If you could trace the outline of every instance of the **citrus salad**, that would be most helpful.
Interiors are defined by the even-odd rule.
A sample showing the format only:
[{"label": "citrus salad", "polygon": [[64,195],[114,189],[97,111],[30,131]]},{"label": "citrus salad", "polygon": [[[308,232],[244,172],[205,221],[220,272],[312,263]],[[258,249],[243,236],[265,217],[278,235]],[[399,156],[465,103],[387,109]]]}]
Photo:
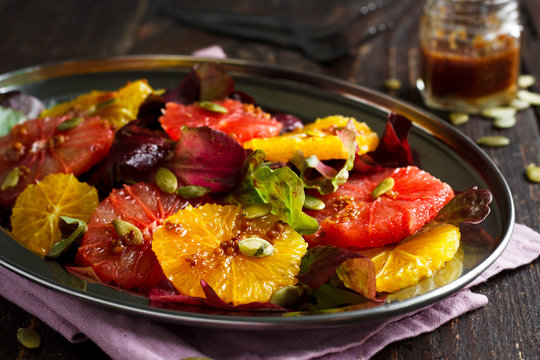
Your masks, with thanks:
[{"label": "citrus salad", "polygon": [[441,271],[448,262],[459,257],[461,224],[481,222],[488,214],[491,195],[488,190],[473,188],[460,192],[418,167],[406,137],[413,124],[401,115],[390,113],[384,134],[378,135],[365,122],[347,116],[322,114],[319,119],[300,119],[290,114],[265,111],[251,96],[235,89],[233,79],[220,64],[207,63],[194,66],[175,89],[154,89],[144,78],[129,83],[115,91],[93,91],[45,109],[39,99],[18,92],[0,93],[0,203],[3,226],[13,239],[40,257],[54,259],[73,274],[148,297],[152,306],[188,306],[237,311],[271,310],[280,311],[318,311],[350,305],[368,306],[385,301],[388,295],[415,285]]}]

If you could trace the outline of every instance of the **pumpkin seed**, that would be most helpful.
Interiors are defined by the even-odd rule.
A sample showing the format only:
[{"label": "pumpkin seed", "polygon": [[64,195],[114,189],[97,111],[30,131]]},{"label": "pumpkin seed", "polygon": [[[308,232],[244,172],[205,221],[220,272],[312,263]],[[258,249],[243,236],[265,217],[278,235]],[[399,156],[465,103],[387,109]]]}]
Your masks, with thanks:
[{"label": "pumpkin seed", "polygon": [[258,218],[268,214],[269,213],[271,209],[271,205],[269,204],[255,204],[244,208],[243,213],[244,217],[251,219]]},{"label": "pumpkin seed", "polygon": [[524,89],[529,87],[535,84],[536,80],[534,76],[530,75],[520,75],[518,78],[518,87]]},{"label": "pumpkin seed", "polygon": [[489,118],[495,118],[502,117],[515,116],[517,112],[518,111],[514,108],[510,107],[493,107],[491,108],[487,108],[482,110],[482,115]]},{"label": "pumpkin seed", "polygon": [[510,144],[510,139],[504,136],[483,136],[476,139],[476,143],[483,146],[492,147],[500,147],[505,146]]},{"label": "pumpkin seed", "polygon": [[528,102],[522,99],[516,98],[514,98],[509,105],[519,111],[522,110],[529,108],[531,104]]},{"label": "pumpkin seed", "polygon": [[75,117],[63,122],[57,126],[57,130],[62,131],[69,130],[75,127],[83,121],[83,118],[81,117]]},{"label": "pumpkin seed", "polygon": [[197,104],[202,108],[209,111],[219,113],[224,113],[222,114],[228,113],[228,109],[216,103],[209,101],[201,101]]},{"label": "pumpkin seed", "polygon": [[455,126],[459,126],[464,124],[469,121],[469,115],[465,113],[450,113],[449,116],[450,122]]},{"label": "pumpkin seed", "polygon": [[173,193],[177,190],[178,184],[178,180],[175,174],[170,170],[166,168],[162,167],[157,170],[155,177],[155,180],[158,187],[163,191],[169,193]]},{"label": "pumpkin seed", "polygon": [[389,191],[394,187],[395,183],[394,179],[390,177],[383,180],[376,186],[371,195],[373,199],[375,199],[379,197]]},{"label": "pumpkin seed", "polygon": [[108,107],[114,104],[117,100],[118,99],[114,97],[100,103],[95,106],[95,110],[94,111],[107,107]]},{"label": "pumpkin seed", "polygon": [[143,241],[143,236],[141,230],[134,225],[126,221],[118,219],[114,219],[111,223],[115,231],[120,237],[126,245],[140,245]]},{"label": "pumpkin seed", "polygon": [[527,166],[526,171],[526,175],[529,181],[537,183],[540,183],[540,167],[532,163],[531,163]]},{"label": "pumpkin seed", "polygon": [[494,126],[497,128],[503,129],[507,129],[512,127],[516,125],[517,121],[516,117],[514,116],[510,116],[508,117],[501,117],[495,118],[494,122]]},{"label": "pumpkin seed", "polygon": [[531,92],[526,90],[519,90],[517,93],[518,98],[522,100],[526,101],[533,105],[540,105],[540,94],[538,93]]},{"label": "pumpkin seed", "polygon": [[275,251],[275,248],[267,241],[258,237],[254,236],[240,240],[238,244],[240,252],[247,256],[256,257],[264,257],[272,255]]},{"label": "pumpkin seed", "polygon": [[18,184],[20,177],[20,173],[19,169],[16,167],[9,172],[3,181],[0,190],[3,191],[9,188],[14,187]]},{"label": "pumpkin seed", "polygon": [[303,207],[307,209],[314,210],[321,210],[325,208],[325,203],[320,199],[311,195],[307,194],[306,193]]},{"label": "pumpkin seed", "polygon": [[29,349],[34,349],[39,347],[40,345],[40,336],[35,330],[28,328],[19,328],[17,332],[17,338],[20,343],[25,347]]},{"label": "pumpkin seed", "polygon": [[304,297],[306,293],[306,289],[302,286],[296,285],[292,285],[281,288],[274,292],[270,300],[271,303],[281,306],[285,308],[293,308],[297,306]]},{"label": "pumpkin seed", "polygon": [[325,135],[322,131],[309,129],[307,130],[305,130],[305,134],[312,137],[324,137]]},{"label": "pumpkin seed", "polygon": [[400,80],[396,78],[390,78],[386,80],[384,84],[387,89],[390,90],[398,90],[400,89],[402,85]]},{"label": "pumpkin seed", "polygon": [[84,235],[87,230],[87,226],[85,222],[81,220],[75,219],[70,217],[60,216],[58,223],[60,229],[62,233],[62,239],[54,244],[46,255],[47,258],[51,258],[55,259],[59,257],[67,251],[73,243],[80,241]]},{"label": "pumpkin seed", "polygon": [[194,185],[186,185],[188,186],[183,186],[178,188],[176,192],[178,195],[186,199],[194,198],[198,198],[203,196],[211,191],[211,189],[207,187],[200,186]]}]

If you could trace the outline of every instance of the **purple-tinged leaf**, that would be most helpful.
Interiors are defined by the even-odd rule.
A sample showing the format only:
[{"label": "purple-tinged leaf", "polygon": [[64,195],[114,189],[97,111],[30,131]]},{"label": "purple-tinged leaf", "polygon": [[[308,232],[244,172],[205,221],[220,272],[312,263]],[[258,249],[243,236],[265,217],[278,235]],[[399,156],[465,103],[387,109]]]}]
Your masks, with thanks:
[{"label": "purple-tinged leaf", "polygon": [[154,173],[167,158],[174,145],[173,141],[158,134],[148,129],[137,126],[137,119],[123,127],[116,133],[115,138],[107,159],[98,166],[91,176],[89,182],[98,188],[101,192],[108,193],[112,188],[121,186],[125,183],[144,182],[153,182],[154,178]]},{"label": "purple-tinged leaf", "polygon": [[302,259],[300,274],[296,276],[301,282],[307,285],[312,289],[316,289],[325,283],[329,281],[336,272],[336,269],[345,261],[349,259],[360,258],[366,258],[359,253],[331,245],[325,245],[323,246],[316,246],[308,250]]},{"label": "purple-tinged leaf", "polygon": [[380,170],[386,167],[403,167],[415,164],[414,156],[407,139],[408,134],[412,128],[412,124],[410,120],[403,116],[395,113],[391,113],[388,118],[385,130],[376,149],[372,151],[357,157],[354,163],[354,172],[371,172]]},{"label": "purple-tinged leaf", "polygon": [[175,156],[165,166],[175,173],[182,182],[187,185],[196,185],[210,188],[212,192],[222,192],[230,190],[241,181],[242,169],[246,156],[245,150],[233,138],[222,132],[204,126],[202,127],[182,127],[182,135],[175,148]]},{"label": "purple-tinged leaf", "polygon": [[269,302],[264,303],[258,302],[254,302],[246,304],[234,305],[224,302],[206,282],[201,279],[200,283],[206,298],[189,296],[179,294],[169,282],[160,284],[149,292],[150,306],[161,307],[172,304],[185,305],[191,305],[231,311],[252,311],[261,310],[286,311],[285,308]]},{"label": "purple-tinged leaf", "polygon": [[224,65],[216,63],[202,63],[194,66],[192,70],[188,73],[178,87],[164,94],[163,99],[167,102],[175,102],[186,105],[198,101],[222,99],[232,94],[234,90],[234,80],[228,73]]},{"label": "purple-tinged leaf", "polygon": [[302,121],[297,117],[293,115],[285,113],[277,112],[275,113],[271,113],[274,118],[283,125],[281,130],[281,134],[285,133],[290,132],[296,129],[300,129],[304,126]]},{"label": "purple-tinged leaf", "polygon": [[162,128],[159,122],[159,117],[163,115],[163,111],[165,108],[165,102],[162,96],[150,94],[141,105],[138,112],[136,125],[146,128],[154,130],[161,130]]},{"label": "purple-tinged leaf", "polygon": [[336,273],[346,287],[356,292],[361,294],[368,299],[373,300],[377,300],[376,295],[376,273],[374,264],[368,257],[361,257],[359,258],[352,258],[345,261],[337,268]]},{"label": "purple-tinged leaf", "polygon": [[22,93],[18,91],[11,91],[6,93],[0,94],[0,106],[10,108],[19,111],[25,115],[29,119],[33,119],[39,117],[44,108],[43,102],[37,98],[33,96]]},{"label": "purple-tinged leaf", "polygon": [[489,215],[490,211],[489,205],[492,201],[492,195],[490,191],[486,189],[478,189],[477,187],[473,187],[458,194],[445,205],[431,223],[434,224],[446,223],[456,225],[463,223],[477,224],[481,222]]},{"label": "purple-tinged leaf", "polygon": [[298,170],[306,188],[316,189],[319,193],[323,195],[335,192],[339,186],[343,184],[347,181],[349,174],[354,165],[354,160],[357,152],[356,135],[356,129],[353,122],[349,121],[343,129],[337,131],[336,134],[340,139],[347,152],[348,156],[346,160],[321,161],[314,155],[306,158],[301,151],[295,152],[291,158],[290,161]]}]

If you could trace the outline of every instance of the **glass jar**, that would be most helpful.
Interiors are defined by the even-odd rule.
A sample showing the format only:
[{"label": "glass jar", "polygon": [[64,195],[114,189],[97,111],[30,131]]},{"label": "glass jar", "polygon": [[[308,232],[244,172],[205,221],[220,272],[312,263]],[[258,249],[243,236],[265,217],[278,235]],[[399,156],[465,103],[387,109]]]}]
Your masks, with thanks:
[{"label": "glass jar", "polygon": [[420,78],[417,85],[427,106],[439,109],[472,113],[479,113],[484,108],[507,104],[515,97],[517,90],[517,80],[519,75],[521,27],[519,23],[518,0],[427,0],[420,26]]}]

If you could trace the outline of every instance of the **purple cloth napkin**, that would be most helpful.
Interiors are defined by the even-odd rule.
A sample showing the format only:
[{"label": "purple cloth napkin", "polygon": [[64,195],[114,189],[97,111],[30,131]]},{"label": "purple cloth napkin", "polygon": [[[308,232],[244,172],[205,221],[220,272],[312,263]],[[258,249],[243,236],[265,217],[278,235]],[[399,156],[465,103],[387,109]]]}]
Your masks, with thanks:
[{"label": "purple cloth napkin", "polygon": [[[356,325],[350,325],[328,329],[293,331],[277,331],[259,330],[239,333],[235,331],[191,327],[165,324],[112,311],[42,287],[0,267],[0,294],[27,311],[37,316],[72,342],[78,342],[88,338],[92,340],[114,359],[144,360],[151,359],[181,359],[186,357],[203,356],[218,359],[309,359],[313,358],[336,359],[367,359],[392,342],[434,330],[444,323],[462,314],[487,304],[487,297],[473,292],[466,288],[430,306],[412,313],[391,318],[373,328],[366,330]],[[510,243],[496,262],[470,285],[478,284],[503,270],[510,269],[529,263],[540,255],[540,234],[524,225],[516,224]]]}]

